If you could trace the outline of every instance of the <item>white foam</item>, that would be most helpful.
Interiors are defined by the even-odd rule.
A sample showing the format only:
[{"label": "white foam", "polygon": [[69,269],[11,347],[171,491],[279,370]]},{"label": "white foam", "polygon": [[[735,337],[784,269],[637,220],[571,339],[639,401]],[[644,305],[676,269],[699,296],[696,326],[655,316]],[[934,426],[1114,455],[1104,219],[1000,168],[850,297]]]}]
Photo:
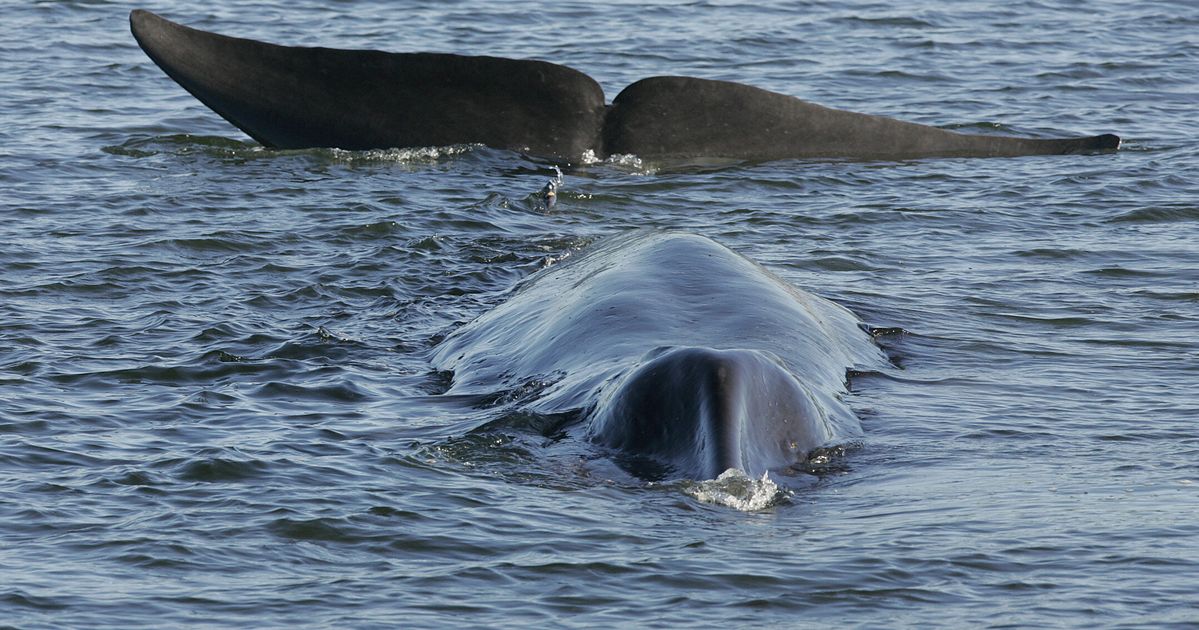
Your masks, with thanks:
[{"label": "white foam", "polygon": [[587,165],[605,164],[618,167],[624,170],[630,171],[637,174],[648,175],[656,174],[657,169],[650,166],[641,158],[634,154],[613,154],[602,160],[598,158],[594,150],[589,149],[580,156],[580,164]]},{"label": "white foam", "polygon": [[484,147],[479,144],[461,144],[447,146],[377,149],[354,151],[334,148],[329,150],[329,154],[336,160],[349,163],[370,163],[385,162],[408,163],[420,163],[434,161],[444,158],[465,154]]},{"label": "white foam", "polygon": [[741,470],[730,468],[713,480],[702,481],[684,489],[685,493],[700,501],[724,506],[747,512],[760,511],[774,506],[786,498],[787,492],[771,481],[766,473],[759,479],[752,479]]}]

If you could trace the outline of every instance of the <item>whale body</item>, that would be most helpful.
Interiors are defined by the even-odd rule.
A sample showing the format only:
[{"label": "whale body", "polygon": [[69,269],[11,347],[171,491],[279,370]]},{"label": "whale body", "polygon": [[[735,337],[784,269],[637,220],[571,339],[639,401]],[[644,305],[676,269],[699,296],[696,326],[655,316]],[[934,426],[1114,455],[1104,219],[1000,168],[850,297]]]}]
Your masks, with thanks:
[{"label": "whale body", "polygon": [[886,360],[856,318],[842,307],[790,285],[762,267],[710,239],[688,233],[640,232],[615,237],[534,275],[510,299],[450,334],[433,352],[434,367],[454,373],[449,395],[484,395],[540,383],[537,396],[523,404],[528,411],[545,414],[580,413],[586,438],[619,454],[654,463],[678,477],[708,480],[733,467],[753,476],[803,463],[814,448],[846,442],[860,435],[860,423],[845,402],[847,368],[877,366]]},{"label": "whale body", "polygon": [[1116,135],[1045,139],[962,134],[934,127],[823,107],[797,98],[734,82],[671,76],[653,77],[634,82],[607,104],[598,82],[577,70],[543,61],[433,53],[407,53],[282,46],[191,29],[140,9],[130,13],[131,32],[143,50],[163,71],[207,106],[263,145],[283,149],[329,147],[356,150],[474,143],[567,161],[629,153],[648,159],[724,158],[746,160],[796,158],[882,159],[1059,154],[1113,150],[1121,143]]}]

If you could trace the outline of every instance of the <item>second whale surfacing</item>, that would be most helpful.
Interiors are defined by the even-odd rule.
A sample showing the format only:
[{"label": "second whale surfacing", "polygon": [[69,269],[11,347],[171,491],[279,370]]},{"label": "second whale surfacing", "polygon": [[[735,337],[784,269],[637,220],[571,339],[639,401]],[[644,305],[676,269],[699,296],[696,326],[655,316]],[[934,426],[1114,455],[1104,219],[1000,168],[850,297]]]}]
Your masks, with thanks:
[{"label": "second whale surfacing", "polygon": [[725,158],[739,160],[765,160],[789,158],[894,159],[1064,154],[1118,149],[1121,140],[1116,135],[1046,139],[963,134],[925,125],[823,107],[793,97],[734,82],[670,76],[645,78],[625,88],[608,106],[598,82],[575,69],[542,61],[432,53],[405,53],[284,46],[216,34],[185,27],[140,9],[130,13],[131,32],[144,51],[163,71],[210,108],[263,145],[283,149],[330,147],[353,150],[476,144],[568,161],[630,153],[646,159]]},{"label": "second whale surfacing", "polygon": [[731,467],[754,477],[802,464],[815,448],[845,443],[861,434],[859,421],[844,401],[847,369],[881,367],[886,360],[854,315],[838,305],[794,287],[748,259],[703,236],[669,232],[638,232],[609,239],[531,277],[509,300],[452,333],[434,350],[434,367],[454,373],[449,395],[489,395],[538,383],[542,388],[523,410],[545,414],[581,413],[588,440],[666,470],[670,476],[700,480],[714,478]]}]

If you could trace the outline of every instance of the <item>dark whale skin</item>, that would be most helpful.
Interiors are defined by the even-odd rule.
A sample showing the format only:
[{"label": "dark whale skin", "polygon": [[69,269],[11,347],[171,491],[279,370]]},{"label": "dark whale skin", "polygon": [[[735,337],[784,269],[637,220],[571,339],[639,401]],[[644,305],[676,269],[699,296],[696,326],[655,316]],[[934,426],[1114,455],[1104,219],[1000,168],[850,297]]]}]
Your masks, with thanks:
[{"label": "dark whale skin", "polygon": [[454,374],[447,394],[493,398],[496,392],[536,390],[535,398],[521,402],[524,411],[545,414],[578,414],[580,432],[587,439],[618,454],[652,461],[679,477],[707,480],[732,467],[754,476],[802,463],[814,448],[844,443],[861,435],[860,423],[846,403],[846,369],[883,367],[885,358],[855,316],[844,308],[791,285],[750,260],[712,240],[695,234],[650,231],[619,235],[596,244],[529,278],[510,298],[448,335],[432,352],[433,367]]},{"label": "dark whale skin", "polygon": [[804,158],[887,160],[932,157],[982,157],[1082,153],[1117,149],[1121,140],[1112,134],[1075,138],[1040,139],[962,134],[928,126],[829,108],[743,84],[685,77],[650,77],[628,86],[607,106],[600,85],[578,70],[542,61],[432,53],[407,53],[282,46],[191,29],[141,9],[130,13],[131,30],[140,47],[168,75],[207,106],[265,146],[283,149],[330,147],[353,150],[476,144],[568,161],[630,153],[646,159],[723,158],[741,160]]}]

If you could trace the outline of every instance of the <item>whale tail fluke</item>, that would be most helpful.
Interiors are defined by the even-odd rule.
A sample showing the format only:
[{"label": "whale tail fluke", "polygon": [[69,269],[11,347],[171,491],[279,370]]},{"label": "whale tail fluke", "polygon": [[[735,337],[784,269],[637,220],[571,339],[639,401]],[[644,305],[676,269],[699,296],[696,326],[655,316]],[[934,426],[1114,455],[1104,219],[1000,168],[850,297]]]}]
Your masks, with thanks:
[{"label": "whale tail fluke", "polygon": [[431,53],[405,53],[282,46],[187,28],[142,9],[130,13],[131,33],[149,57],[172,78],[202,102],[263,145],[275,148],[335,147],[349,150],[476,144],[566,160],[631,153],[647,159],[724,158],[746,160],[795,158],[880,159],[993,156],[1091,152],[1118,149],[1119,138],[1110,134],[1088,138],[1046,139],[969,135],[883,117],[837,110],[739,83],[683,77],[651,77],[628,86],[607,107],[601,87],[589,76],[565,66],[541,61]]}]

